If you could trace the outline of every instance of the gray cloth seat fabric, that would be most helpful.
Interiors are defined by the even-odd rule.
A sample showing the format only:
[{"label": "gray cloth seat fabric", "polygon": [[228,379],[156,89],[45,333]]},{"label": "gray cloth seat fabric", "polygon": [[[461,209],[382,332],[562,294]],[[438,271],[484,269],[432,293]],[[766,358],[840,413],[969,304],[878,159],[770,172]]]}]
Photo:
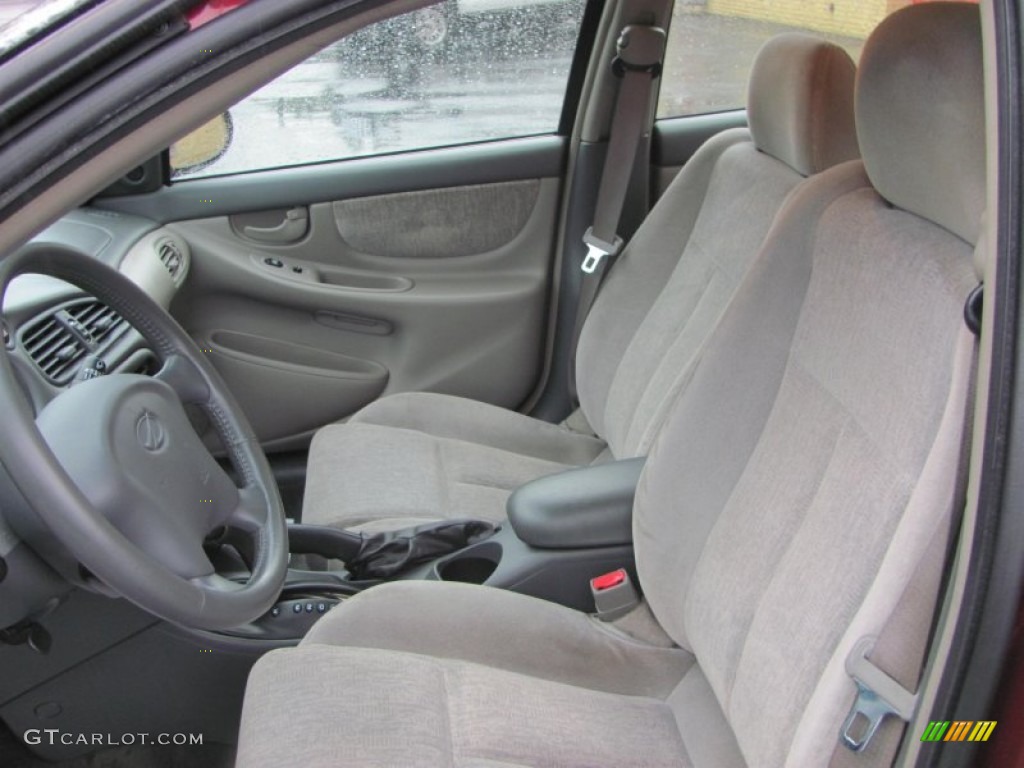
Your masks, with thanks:
[{"label": "gray cloth seat fabric", "polygon": [[465,399],[441,395],[401,394],[384,398],[355,414],[349,422],[320,429],[311,444],[303,522],[380,529],[449,517],[504,519],[507,495],[524,482],[574,466],[646,455],[671,401],[688,380],[705,341],[731,299],[786,197],[805,177],[858,154],[852,110],[855,66],[843,49],[807,35],[787,34],[771,40],[757,56],[750,82],[750,129],[727,131],[707,142],[675,179],[610,272],[583,329],[576,359],[581,410],[600,438]]},{"label": "gray cloth seat fabric", "polygon": [[406,527],[444,517],[497,519],[503,515],[481,515],[479,510],[503,510],[506,498],[516,487],[537,477],[594,461],[606,447],[600,439],[477,401],[428,393],[408,393],[385,398],[363,410],[347,424],[325,428],[314,438],[303,521],[371,531]]},{"label": "gray cloth seat fabric", "polygon": [[[910,6],[886,20],[864,46],[856,98],[858,132],[873,155],[820,174],[791,196],[752,268],[711,338],[689,385],[680,392],[646,461],[633,514],[639,576],[652,614],[678,649],[629,637],[565,608],[483,587],[427,582],[378,586],[347,601],[317,624],[298,648],[274,651],[257,662],[247,688],[238,757],[241,768],[296,765],[592,766],[596,765],[815,768],[831,762],[840,726],[857,693],[843,663],[859,639],[881,633],[951,511],[973,345],[962,319],[962,303],[977,280],[971,256],[984,198],[963,191],[985,189],[981,34],[977,7],[957,2]],[[913,119],[880,105],[891,98],[905,104]],[[943,201],[933,197],[935,183],[948,191]],[[949,125],[948,114],[973,116]],[[289,729],[273,728],[287,712]]]},{"label": "gray cloth seat fabric", "polygon": [[[259,739],[259,756],[245,750],[239,757],[241,765],[300,765],[316,768],[332,766],[557,766],[683,766],[690,765],[670,708],[660,700],[599,692],[448,659],[385,651],[312,645],[295,651],[275,666],[258,670],[255,684],[275,688],[301,713],[273,740]],[[369,710],[402,717],[401,733],[387,734],[360,728],[333,746],[334,751],[309,759],[309,744],[358,720]],[[265,725],[282,713],[269,711],[270,700],[264,699],[252,715]],[[315,668],[332,681],[330,685],[312,691],[308,671]],[[565,719],[552,719],[549,709],[534,706],[538,699],[565,712]],[[628,733],[631,737],[609,743],[608,732]],[[367,674],[377,686],[372,691],[363,686]],[[289,762],[301,754],[303,763]]]},{"label": "gray cloth seat fabric", "polygon": [[[374,600],[354,600],[345,606],[345,622],[319,622],[299,648],[291,650],[275,663],[257,665],[250,680],[250,690],[276,690],[274,697],[252,696],[244,722],[261,728],[280,714],[274,710],[285,699],[295,717],[268,749],[260,735],[243,730],[238,765],[392,765],[396,766],[599,765],[689,766],[672,709],[665,700],[693,669],[693,656],[684,650],[652,647],[576,611],[509,592],[471,585],[393,582],[372,591]],[[361,713],[403,710],[413,729],[392,740],[361,727],[348,730],[344,724],[363,721]],[[343,747],[299,764],[294,755],[309,760],[309,733],[323,734],[339,728],[346,731]],[[554,706],[575,723],[571,729],[550,715]],[[630,739],[610,744],[607,733],[629,731]],[[326,681],[321,689],[310,689],[309,671]],[[374,693],[364,697],[366,675],[378,685]],[[423,622],[427,614],[445,617],[443,622]],[[461,623],[467,633],[451,631]],[[249,750],[258,743],[261,755]]]}]

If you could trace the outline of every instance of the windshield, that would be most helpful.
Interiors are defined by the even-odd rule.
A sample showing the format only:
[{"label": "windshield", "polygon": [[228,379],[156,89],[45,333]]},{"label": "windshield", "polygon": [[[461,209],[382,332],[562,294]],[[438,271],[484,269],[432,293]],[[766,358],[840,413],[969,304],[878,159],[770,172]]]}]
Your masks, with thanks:
[{"label": "windshield", "polygon": [[0,55],[37,36],[80,7],[93,3],[95,0],[0,0]]}]

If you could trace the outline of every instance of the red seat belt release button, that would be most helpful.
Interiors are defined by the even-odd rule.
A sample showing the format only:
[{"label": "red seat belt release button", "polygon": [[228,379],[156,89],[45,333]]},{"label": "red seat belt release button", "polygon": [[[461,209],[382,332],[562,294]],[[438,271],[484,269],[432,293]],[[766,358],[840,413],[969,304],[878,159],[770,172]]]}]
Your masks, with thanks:
[{"label": "red seat belt release button", "polygon": [[594,601],[597,618],[606,621],[611,621],[627,613],[639,604],[639,596],[625,568],[621,568],[614,571],[592,578],[590,582],[591,591]]},{"label": "red seat belt release button", "polygon": [[628,575],[625,569],[620,569],[595,577],[591,581],[592,588],[596,591],[603,591],[617,586],[628,580]]}]

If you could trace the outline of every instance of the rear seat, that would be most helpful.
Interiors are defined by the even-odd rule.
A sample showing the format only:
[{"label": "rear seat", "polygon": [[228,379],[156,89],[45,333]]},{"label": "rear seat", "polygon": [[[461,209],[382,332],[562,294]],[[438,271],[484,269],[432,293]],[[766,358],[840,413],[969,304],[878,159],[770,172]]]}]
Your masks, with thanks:
[{"label": "rear seat", "polygon": [[394,529],[443,518],[503,519],[508,493],[532,479],[576,466],[646,455],[671,403],[691,377],[701,349],[727,307],[789,194],[807,177],[858,156],[853,114],[854,63],[841,48],[807,35],[786,34],[769,41],[759,53],[751,75],[748,110],[750,129],[729,130],[709,140],[680,172],[610,272],[583,329],[577,353],[577,377],[582,416],[594,433],[551,424],[480,402],[441,394],[411,393],[388,396],[357,413],[348,423],[328,426],[316,433],[311,448],[302,522],[368,530]]}]

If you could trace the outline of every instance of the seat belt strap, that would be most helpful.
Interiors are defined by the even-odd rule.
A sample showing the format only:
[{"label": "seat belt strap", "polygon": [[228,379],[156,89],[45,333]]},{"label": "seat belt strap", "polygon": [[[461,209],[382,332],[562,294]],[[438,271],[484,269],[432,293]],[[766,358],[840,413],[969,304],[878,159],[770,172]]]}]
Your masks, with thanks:
[{"label": "seat belt strap", "polygon": [[617,231],[640,140],[647,125],[650,97],[654,82],[660,76],[666,40],[665,31],[658,26],[628,25],[622,31],[617,42],[617,55],[612,64],[612,71],[620,81],[611,127],[610,138],[592,225],[582,238],[589,249],[581,267],[587,275],[594,274],[605,258],[617,255],[623,244]]},{"label": "seat belt strap", "polygon": [[[856,644],[847,661],[847,671],[857,685],[858,696],[840,732],[840,739],[830,762],[830,768],[862,768],[868,765],[889,766],[895,758],[902,742],[903,724],[913,720],[918,697],[872,663],[868,655],[898,659],[903,677],[919,690],[930,643],[928,637],[935,625],[939,612],[936,607],[942,592],[944,564],[948,561],[960,529],[958,511],[961,515],[966,505],[973,433],[981,309],[983,287],[979,285],[970,294],[965,304],[964,319],[975,339],[972,346],[956,479],[950,513],[945,517],[899,604],[884,626],[878,638],[863,638]],[[876,733],[888,715],[897,715],[897,726]]]},{"label": "seat belt strap", "polygon": [[592,226],[587,229],[583,237],[587,252],[581,266],[583,273],[571,345],[573,364],[570,368],[570,388],[575,399],[575,352],[583,325],[593,303],[607,267],[622,249],[623,240],[617,233],[640,142],[648,123],[650,98],[655,80],[660,77],[666,41],[665,30],[656,26],[628,25],[622,31],[617,41],[617,55],[612,64],[612,72],[620,81],[612,121],[608,148],[599,189]]}]

